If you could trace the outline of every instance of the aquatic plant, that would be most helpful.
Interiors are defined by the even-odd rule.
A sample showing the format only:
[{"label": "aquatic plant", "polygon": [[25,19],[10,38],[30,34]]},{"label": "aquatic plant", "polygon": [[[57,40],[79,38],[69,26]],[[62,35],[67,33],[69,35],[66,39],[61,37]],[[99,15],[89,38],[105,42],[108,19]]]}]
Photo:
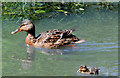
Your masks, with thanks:
[{"label": "aquatic plant", "polygon": [[97,6],[94,8],[99,9],[108,9],[110,10],[117,9],[117,4],[112,3],[108,2],[91,3],[85,3],[81,2],[83,3],[77,2],[63,2],[65,3],[59,2],[4,2],[0,5],[2,5],[2,16],[3,18],[7,18],[14,19],[15,17],[19,17],[20,19],[24,18],[28,18],[33,20],[37,19],[41,19],[47,17],[53,17],[61,13],[66,14],[64,15],[69,15],[73,13],[80,14],[84,13],[85,11],[86,13],[87,8],[92,6],[95,5]]}]

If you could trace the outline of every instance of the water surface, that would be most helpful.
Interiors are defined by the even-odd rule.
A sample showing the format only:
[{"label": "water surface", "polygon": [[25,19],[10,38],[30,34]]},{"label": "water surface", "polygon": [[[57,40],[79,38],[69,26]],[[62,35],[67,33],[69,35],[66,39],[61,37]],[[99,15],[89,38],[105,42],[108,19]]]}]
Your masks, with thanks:
[{"label": "water surface", "polygon": [[45,18],[41,20],[39,20],[33,21],[36,27],[36,35],[37,35],[42,32],[51,29],[70,29],[74,27],[78,27],[76,31],[72,33],[82,39],[86,39],[86,42],[79,44],[75,44],[75,46],[73,47],[69,47],[58,49],[49,50],[47,49],[28,47],[26,47],[25,42],[26,32],[21,32],[14,35],[10,35],[11,31],[15,30],[19,25],[18,20],[10,21],[3,21],[2,24],[2,37],[3,39],[2,44],[3,48],[2,55],[3,62],[2,63],[3,67],[2,68],[3,72],[3,76],[82,76],[80,75],[86,76],[86,75],[76,72],[79,68],[80,65],[86,65],[91,67],[94,66],[100,69],[101,70],[99,75],[102,76],[117,76],[118,74],[118,64],[119,66],[118,59],[118,12],[108,11],[109,10],[101,11],[92,11],[90,10],[84,14],[80,15],[72,14],[70,16],[66,16],[61,14],[59,16],[52,18]]}]

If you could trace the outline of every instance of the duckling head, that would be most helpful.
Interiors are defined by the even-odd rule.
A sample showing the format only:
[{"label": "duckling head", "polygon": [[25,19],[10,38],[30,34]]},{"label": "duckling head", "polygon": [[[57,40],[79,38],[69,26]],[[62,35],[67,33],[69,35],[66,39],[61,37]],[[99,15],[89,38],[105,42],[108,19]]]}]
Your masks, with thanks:
[{"label": "duckling head", "polygon": [[81,65],[80,68],[81,71],[87,71],[88,69],[86,65]]}]

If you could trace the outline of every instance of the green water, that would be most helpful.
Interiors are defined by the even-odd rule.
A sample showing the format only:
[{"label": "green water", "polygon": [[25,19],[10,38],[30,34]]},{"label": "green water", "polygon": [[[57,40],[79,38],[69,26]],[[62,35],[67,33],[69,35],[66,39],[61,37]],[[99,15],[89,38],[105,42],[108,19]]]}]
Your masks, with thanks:
[{"label": "green water", "polygon": [[[77,72],[76,72],[79,68],[80,65],[86,65],[91,67],[94,66],[100,69],[100,76],[117,76],[118,74],[118,64],[119,66],[118,59],[118,12],[109,11],[107,10],[101,11],[97,11],[89,10],[89,12],[85,12],[87,13],[81,15],[77,15],[73,14],[69,16],[60,15],[56,17],[52,18],[45,18],[41,20],[38,20],[34,21],[34,23],[36,27],[36,35],[37,35],[42,32],[51,29],[69,29],[74,27],[78,27],[76,31],[72,33],[82,39],[86,39],[86,42],[79,44],[74,45],[78,48],[70,47],[69,47],[58,49],[49,50],[47,49],[38,48],[26,47],[25,42],[26,32],[21,32],[14,35],[9,34],[19,26],[18,20],[12,21],[3,21],[2,24],[2,62],[2,75],[5,76],[79,76],[83,75],[84,76],[85,75]],[[17,60],[17,59],[21,59],[22,60]]]}]

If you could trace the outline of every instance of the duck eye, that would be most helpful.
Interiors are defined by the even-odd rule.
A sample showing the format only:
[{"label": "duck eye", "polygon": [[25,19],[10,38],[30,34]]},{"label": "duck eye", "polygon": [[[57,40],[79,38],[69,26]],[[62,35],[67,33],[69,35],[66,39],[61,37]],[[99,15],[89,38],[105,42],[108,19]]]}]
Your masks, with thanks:
[{"label": "duck eye", "polygon": [[21,24],[20,27],[27,25],[29,24]]},{"label": "duck eye", "polygon": [[27,24],[22,24],[22,26],[25,26]]}]

